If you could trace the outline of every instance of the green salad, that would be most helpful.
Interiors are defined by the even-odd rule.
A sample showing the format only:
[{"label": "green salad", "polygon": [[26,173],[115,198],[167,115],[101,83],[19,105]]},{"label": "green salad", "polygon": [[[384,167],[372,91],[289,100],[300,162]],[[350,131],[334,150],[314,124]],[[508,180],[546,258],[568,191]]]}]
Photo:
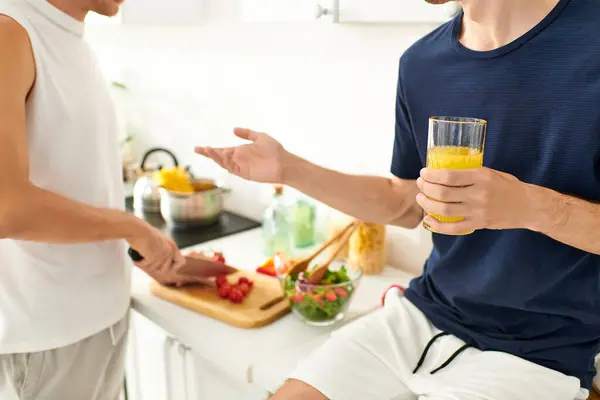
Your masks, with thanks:
[{"label": "green salad", "polygon": [[300,273],[297,277],[289,276],[284,277],[284,287],[286,295],[291,301],[292,310],[300,315],[309,322],[322,323],[330,321],[335,321],[338,316],[344,312],[355,289],[355,283],[350,279],[346,267],[343,266],[337,270],[328,270],[319,284],[315,285],[308,283],[309,272]]}]

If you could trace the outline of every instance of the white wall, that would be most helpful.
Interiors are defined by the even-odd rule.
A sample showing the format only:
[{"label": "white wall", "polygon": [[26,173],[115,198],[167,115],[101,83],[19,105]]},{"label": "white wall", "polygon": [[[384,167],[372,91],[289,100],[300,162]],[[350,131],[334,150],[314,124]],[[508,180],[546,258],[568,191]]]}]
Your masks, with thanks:
[{"label": "white wall", "polygon": [[[393,139],[395,91],[399,56],[413,42],[434,27],[426,25],[335,25],[329,23],[245,24],[238,22],[236,1],[207,0],[207,23],[194,27],[136,27],[126,26],[88,27],[88,36],[110,78],[122,80],[132,89],[126,104],[128,117],[140,130],[134,146],[138,153],[149,147],[159,145],[173,150],[186,163],[192,164],[196,174],[219,178],[235,190],[228,207],[258,219],[269,198],[269,189],[228,176],[210,163],[193,155],[194,144],[218,146],[235,143],[230,130],[237,125],[269,132],[291,150],[321,165],[352,172],[388,175]],[[429,234],[420,228],[414,231],[393,228],[390,237],[390,263],[415,271],[419,269],[431,246]]]}]

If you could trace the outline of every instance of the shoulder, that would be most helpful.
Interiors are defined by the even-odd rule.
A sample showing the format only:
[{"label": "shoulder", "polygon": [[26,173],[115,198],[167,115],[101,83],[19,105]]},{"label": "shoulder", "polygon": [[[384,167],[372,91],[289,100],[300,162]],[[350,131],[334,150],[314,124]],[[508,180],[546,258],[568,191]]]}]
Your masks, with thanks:
[{"label": "shoulder", "polygon": [[5,83],[27,82],[31,85],[35,75],[35,64],[31,46],[28,34],[25,28],[13,19],[5,15],[0,15],[0,59],[4,60],[0,65],[0,72],[5,78],[1,79]]},{"label": "shoulder", "polygon": [[578,38],[584,37],[590,39],[600,40],[600,1],[596,0],[572,0],[563,12],[565,18],[561,18],[565,25],[563,28],[566,34]]},{"label": "shoulder", "polygon": [[421,69],[425,66],[433,66],[437,59],[444,51],[452,49],[452,39],[453,31],[457,17],[440,26],[417,41],[406,50],[400,58],[400,62],[401,76],[405,75],[406,71],[417,69]]},{"label": "shoulder", "polygon": [[0,10],[0,52],[4,53],[4,52],[21,48],[30,49],[29,37],[26,29],[12,18],[6,15],[2,15]]}]

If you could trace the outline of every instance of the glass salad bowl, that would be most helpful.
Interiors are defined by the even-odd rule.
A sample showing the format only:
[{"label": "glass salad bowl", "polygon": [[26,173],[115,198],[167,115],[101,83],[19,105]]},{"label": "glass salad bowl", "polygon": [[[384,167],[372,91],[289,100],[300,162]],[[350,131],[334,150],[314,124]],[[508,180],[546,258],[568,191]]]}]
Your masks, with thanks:
[{"label": "glass salad bowl", "polygon": [[292,312],[307,324],[315,326],[330,326],[342,320],[353,296],[363,275],[362,270],[354,270],[347,267],[344,261],[332,261],[328,270],[319,284],[310,284],[307,280],[311,270],[318,265],[318,261],[309,267],[308,271],[294,276],[289,276],[287,272],[294,261],[281,252],[274,256],[275,270],[283,288],[285,296],[289,300]]}]

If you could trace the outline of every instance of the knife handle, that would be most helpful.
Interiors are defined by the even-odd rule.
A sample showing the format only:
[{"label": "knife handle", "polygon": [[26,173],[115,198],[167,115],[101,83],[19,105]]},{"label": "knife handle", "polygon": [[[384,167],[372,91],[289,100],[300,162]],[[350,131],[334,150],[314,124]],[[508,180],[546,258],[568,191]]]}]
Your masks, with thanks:
[{"label": "knife handle", "polygon": [[128,253],[131,259],[135,262],[140,262],[144,260],[143,256],[137,251],[131,248],[129,248]]}]

